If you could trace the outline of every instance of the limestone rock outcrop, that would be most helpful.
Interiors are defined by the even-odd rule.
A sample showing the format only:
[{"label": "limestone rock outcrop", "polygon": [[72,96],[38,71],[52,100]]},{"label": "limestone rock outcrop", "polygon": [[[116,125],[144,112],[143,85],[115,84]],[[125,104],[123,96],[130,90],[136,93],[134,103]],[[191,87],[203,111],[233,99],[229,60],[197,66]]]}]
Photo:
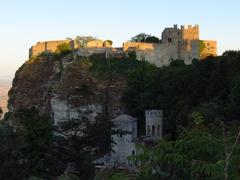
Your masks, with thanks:
[{"label": "limestone rock outcrop", "polygon": [[98,113],[102,113],[107,105],[109,114],[113,118],[122,113],[124,108],[121,99],[126,86],[126,78],[118,76],[110,81],[105,77],[92,70],[91,57],[83,57],[77,56],[73,53],[63,57],[52,55],[42,55],[34,59],[31,59],[25,62],[18,70],[13,81],[13,85],[9,93],[9,102],[8,104],[9,112],[14,115],[18,110],[36,108],[40,114],[51,116],[55,124],[58,124],[59,122],[69,120],[73,118],[77,118],[81,119],[82,116],[87,116],[90,121],[94,121]]}]

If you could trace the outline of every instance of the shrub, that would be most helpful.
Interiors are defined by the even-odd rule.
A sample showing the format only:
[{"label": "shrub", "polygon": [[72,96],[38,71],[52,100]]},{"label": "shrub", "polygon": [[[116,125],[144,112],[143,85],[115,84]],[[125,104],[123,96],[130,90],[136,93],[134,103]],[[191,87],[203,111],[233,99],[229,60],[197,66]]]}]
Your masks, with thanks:
[{"label": "shrub", "polygon": [[65,55],[72,52],[72,49],[69,43],[65,43],[61,44],[57,46],[57,50],[55,52],[58,54]]}]

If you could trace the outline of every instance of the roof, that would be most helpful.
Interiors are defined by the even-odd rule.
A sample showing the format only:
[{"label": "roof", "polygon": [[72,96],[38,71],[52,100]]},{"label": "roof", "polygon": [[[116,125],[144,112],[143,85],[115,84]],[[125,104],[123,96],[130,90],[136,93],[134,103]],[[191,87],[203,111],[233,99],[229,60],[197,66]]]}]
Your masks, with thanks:
[{"label": "roof", "polygon": [[123,114],[119,116],[114,119],[113,118],[113,122],[130,122],[135,121],[138,119],[131,117],[133,116],[131,116],[127,114]]}]

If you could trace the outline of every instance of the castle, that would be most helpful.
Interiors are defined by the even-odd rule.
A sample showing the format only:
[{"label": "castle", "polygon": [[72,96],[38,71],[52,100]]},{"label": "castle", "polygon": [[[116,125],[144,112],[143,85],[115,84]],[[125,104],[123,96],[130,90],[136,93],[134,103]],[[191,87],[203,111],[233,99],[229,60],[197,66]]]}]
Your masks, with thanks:
[{"label": "castle", "polygon": [[163,110],[158,110],[152,109],[154,110],[145,110],[145,120],[146,132],[144,136],[138,136],[137,131],[137,119],[129,115],[125,114],[119,116],[112,120],[114,124],[112,131],[113,132],[111,136],[112,142],[112,152],[102,158],[95,160],[94,163],[97,166],[95,167],[100,169],[108,167],[110,168],[113,167],[122,169],[126,169],[133,170],[138,165],[136,161],[128,159],[131,156],[137,155],[139,150],[136,147],[137,144],[147,142],[154,142],[162,139],[163,117]]},{"label": "castle", "polygon": [[[65,43],[70,45],[71,50],[80,49],[80,45],[73,40],[56,40],[58,41],[53,41],[37,42],[37,44],[33,46],[29,49],[29,57],[37,56],[43,52],[54,52],[56,51],[58,46]],[[107,41],[104,41],[96,39],[97,40],[93,40],[86,43],[86,48],[111,48],[111,44]]]},{"label": "castle", "polygon": [[125,42],[121,48],[112,48],[110,44],[106,41],[98,40],[94,40],[87,42],[85,47],[79,47],[76,41],[70,40],[39,42],[34,46],[31,47],[29,51],[29,57],[35,56],[45,51],[56,52],[57,46],[63,43],[68,43],[73,50],[77,50],[77,54],[80,56],[89,56],[93,54],[105,54],[107,58],[115,56],[118,57],[122,55],[127,55],[131,51],[136,51],[137,59],[147,61],[159,67],[168,65],[174,60],[179,59],[184,60],[185,64],[191,64],[193,59],[197,59],[201,60],[209,56],[217,56],[217,42],[212,40],[199,40],[199,25],[195,25],[181,26],[180,28],[176,25],[164,29],[161,36],[161,41],[158,43],[132,42]]}]

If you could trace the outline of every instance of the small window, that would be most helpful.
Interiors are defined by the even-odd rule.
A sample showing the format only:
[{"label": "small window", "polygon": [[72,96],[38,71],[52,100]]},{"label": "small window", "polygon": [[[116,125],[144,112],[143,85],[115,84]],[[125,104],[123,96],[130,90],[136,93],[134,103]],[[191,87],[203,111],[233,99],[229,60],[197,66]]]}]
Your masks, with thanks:
[{"label": "small window", "polygon": [[132,153],[133,157],[135,155],[135,151],[133,149]]},{"label": "small window", "polygon": [[155,136],[155,126],[153,124],[152,129],[152,136]]},{"label": "small window", "polygon": [[148,124],[147,129],[147,135],[150,135],[150,126]]}]

